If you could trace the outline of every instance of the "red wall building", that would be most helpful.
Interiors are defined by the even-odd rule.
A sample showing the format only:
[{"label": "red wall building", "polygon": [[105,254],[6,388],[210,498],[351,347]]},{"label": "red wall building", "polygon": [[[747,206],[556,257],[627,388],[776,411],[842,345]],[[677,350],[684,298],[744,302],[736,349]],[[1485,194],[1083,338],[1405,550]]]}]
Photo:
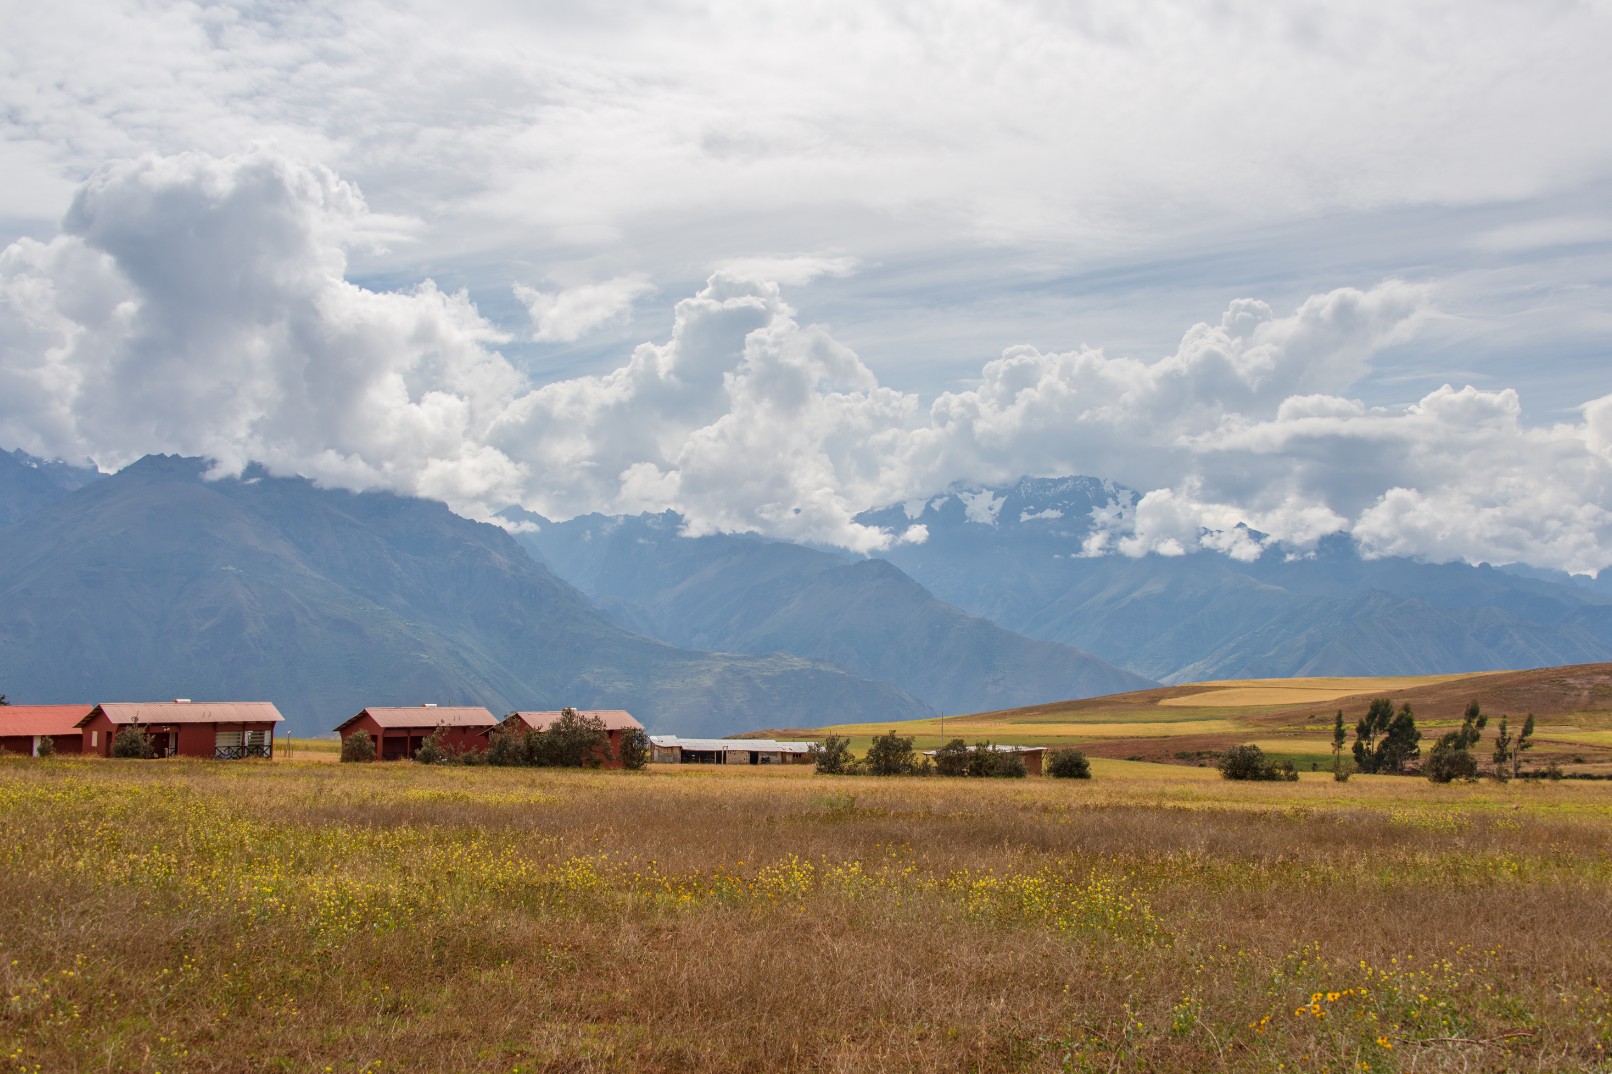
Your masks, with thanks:
[{"label": "red wall building", "polygon": [[158,757],[176,756],[213,759],[272,758],[274,729],[284,718],[270,702],[195,702],[179,699],[170,702],[106,703],[94,707],[78,724],[83,734],[83,753],[111,757],[113,740],[120,727],[139,724]]},{"label": "red wall building", "polygon": [[[625,731],[633,729],[643,730],[643,725],[625,710],[576,710],[579,715],[597,718],[603,724],[609,740],[607,755],[602,759],[602,768],[621,768],[621,740]],[[543,731],[561,715],[561,711],[517,711],[506,717],[502,723],[504,727]]]},{"label": "red wall building", "polygon": [[486,746],[485,736],[498,722],[487,709],[480,707],[448,707],[428,704],[414,707],[368,707],[335,728],[343,741],[359,730],[367,731],[375,744],[377,760],[395,760],[412,758],[426,737],[442,727],[444,744],[449,750],[463,752]]},{"label": "red wall building", "polygon": [[93,710],[90,705],[7,705],[0,707],[0,747],[9,753],[38,756],[41,738],[50,738],[57,754],[79,754],[83,748],[84,737],[77,724]]}]

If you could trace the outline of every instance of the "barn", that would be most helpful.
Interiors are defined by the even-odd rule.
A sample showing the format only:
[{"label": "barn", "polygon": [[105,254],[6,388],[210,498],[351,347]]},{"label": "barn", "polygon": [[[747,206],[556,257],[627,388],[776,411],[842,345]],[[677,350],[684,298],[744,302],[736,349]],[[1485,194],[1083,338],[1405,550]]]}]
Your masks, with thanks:
[{"label": "barn", "polygon": [[80,754],[83,749],[84,736],[77,724],[94,709],[89,705],[0,705],[0,748],[9,753],[39,756],[42,739],[50,738],[56,754]]},{"label": "barn", "polygon": [[651,760],[656,763],[769,765],[810,763],[810,751],[814,743],[808,741],[784,742],[766,739],[698,739],[667,735],[651,736]]},{"label": "barn", "polygon": [[[609,741],[607,754],[602,763],[603,768],[621,768],[621,744],[624,733],[631,730],[643,730],[643,725],[626,710],[575,710],[579,716],[593,717],[602,723]],[[550,724],[561,716],[563,710],[551,711],[515,711],[505,718],[501,726],[507,729],[526,729],[538,731],[546,730]]]},{"label": "barn", "polygon": [[426,738],[439,728],[443,730],[442,742],[447,749],[458,752],[467,752],[485,745],[484,736],[499,723],[485,707],[424,705],[409,707],[367,707],[335,728],[344,741],[359,730],[367,731],[374,742],[377,760],[412,759]]},{"label": "barn", "polygon": [[83,753],[111,757],[114,735],[124,726],[139,725],[153,748],[155,757],[186,757],[216,759],[272,758],[275,728],[284,718],[271,702],[193,702],[187,698],[165,702],[105,703],[96,706],[76,724],[83,734]]}]

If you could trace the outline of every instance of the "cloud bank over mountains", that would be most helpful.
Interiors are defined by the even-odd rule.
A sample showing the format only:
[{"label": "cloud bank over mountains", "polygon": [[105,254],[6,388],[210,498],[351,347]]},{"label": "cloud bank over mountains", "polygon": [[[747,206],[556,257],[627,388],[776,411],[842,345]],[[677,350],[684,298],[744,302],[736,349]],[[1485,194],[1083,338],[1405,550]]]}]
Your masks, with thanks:
[{"label": "cloud bank over mountains", "polygon": [[[149,155],[101,169],[79,189],[56,237],[17,240],[0,252],[0,444],[117,467],[148,451],[208,455],[228,474],[253,461],[340,487],[386,489],[436,498],[481,518],[512,502],[548,515],[678,509],[694,531],[749,530],[867,550],[903,537],[856,524],[858,512],[962,483],[1000,482],[1025,474],[1090,473],[1150,491],[1135,506],[1117,505],[1085,551],[1174,554],[1205,546],[1242,558],[1259,553],[1259,533],[1302,549],[1328,533],[1351,532],[1367,552],[1598,571],[1612,554],[1612,395],[1588,401],[1574,419],[1530,425],[1517,392],[1450,385],[1396,406],[1366,406],[1349,392],[1385,353],[1408,342],[1436,314],[1437,289],[1393,280],[1315,295],[1288,313],[1250,297],[1186,331],[1175,352],[1158,357],[1115,356],[1087,346],[1057,353],[1016,345],[982,368],[975,383],[928,399],[889,387],[828,329],[802,322],[775,281],[736,265],[676,305],[667,337],[637,346],[607,373],[538,384],[499,349],[513,340],[460,293],[445,293],[427,279],[404,291],[371,291],[348,280],[351,256],[409,224],[369,210],[357,188],[330,170],[266,148],[239,156]],[[655,285],[648,277],[620,274],[603,283],[518,292],[538,339],[571,340],[614,317]]]}]

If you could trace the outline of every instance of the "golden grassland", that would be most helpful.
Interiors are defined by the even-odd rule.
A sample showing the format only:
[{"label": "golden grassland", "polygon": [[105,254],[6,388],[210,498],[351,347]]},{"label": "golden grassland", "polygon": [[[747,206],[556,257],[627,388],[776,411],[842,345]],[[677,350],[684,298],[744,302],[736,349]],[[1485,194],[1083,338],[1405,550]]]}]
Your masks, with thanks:
[{"label": "golden grassland", "polygon": [[1557,762],[1565,771],[1612,775],[1612,664],[1513,672],[1355,678],[1340,677],[1212,681],[993,712],[884,724],[859,723],[772,732],[788,736],[845,735],[857,751],[865,750],[872,737],[890,730],[912,736],[920,749],[932,749],[952,738],[1020,745],[1075,746],[1101,756],[1197,764],[1213,751],[1246,742],[1307,768],[1313,761],[1320,768],[1330,756],[1334,713],[1343,710],[1349,735],[1374,696],[1411,704],[1429,746],[1441,731],[1458,725],[1466,703],[1477,699],[1492,721],[1478,752],[1486,759],[1502,713],[1511,714],[1514,732],[1528,712],[1537,714],[1536,747],[1530,758],[1541,764]]},{"label": "golden grassland", "polygon": [[11,760],[0,761],[0,1071],[262,1072],[813,1071],[1609,1071],[1612,1024],[1612,786],[1563,781],[1443,786],[1405,777],[1305,778],[1295,784],[1228,784],[1204,769],[1097,759],[1094,781],[822,778],[798,768],[657,767],[638,773],[274,762]]}]

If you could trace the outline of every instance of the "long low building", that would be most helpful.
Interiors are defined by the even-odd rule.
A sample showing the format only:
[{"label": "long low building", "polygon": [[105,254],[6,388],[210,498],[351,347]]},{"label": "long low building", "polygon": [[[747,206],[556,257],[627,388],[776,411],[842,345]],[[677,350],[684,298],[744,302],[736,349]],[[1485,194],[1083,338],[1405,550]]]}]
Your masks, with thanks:
[{"label": "long low building", "polygon": [[764,739],[698,739],[667,735],[650,736],[653,762],[678,764],[809,764],[813,742],[786,742]]},{"label": "long low building", "polygon": [[93,710],[93,705],[0,705],[0,748],[10,753],[39,756],[43,748],[43,740],[49,739],[56,754],[79,754],[83,751],[84,735],[77,724]]},{"label": "long low building", "polygon": [[[606,768],[623,768],[621,753],[623,739],[627,732],[634,730],[643,731],[643,725],[626,710],[572,710],[579,716],[597,720],[604,730],[608,741],[599,763]],[[544,732],[563,715],[565,710],[547,710],[543,711],[517,711],[506,716],[499,726],[505,729]]]}]

